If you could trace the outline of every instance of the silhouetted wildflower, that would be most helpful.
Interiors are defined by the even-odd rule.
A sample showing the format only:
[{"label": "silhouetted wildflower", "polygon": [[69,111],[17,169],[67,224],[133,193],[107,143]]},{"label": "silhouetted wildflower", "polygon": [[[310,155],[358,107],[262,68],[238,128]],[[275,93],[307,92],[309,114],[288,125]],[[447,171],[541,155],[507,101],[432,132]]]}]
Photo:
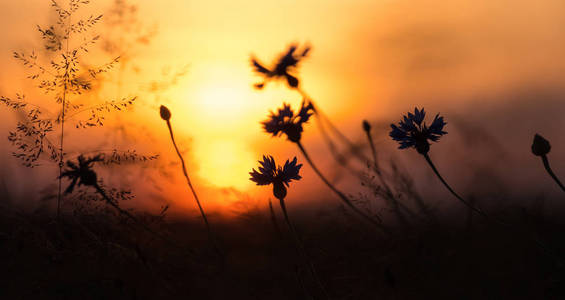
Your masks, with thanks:
[{"label": "silhouetted wildflower", "polygon": [[101,154],[91,158],[85,158],[82,154],[78,158],[78,164],[71,161],[70,160],[66,162],[68,169],[64,170],[60,177],[68,177],[71,181],[71,183],[65,191],[65,193],[70,193],[73,191],[76,184],[89,186],[96,187],[97,185],[97,176],[92,167],[95,162],[103,161]]},{"label": "silhouetted wildflower", "polygon": [[[318,276],[314,266],[308,254],[298,233],[290,220],[286,207],[285,200],[284,200],[287,194],[287,188],[292,180],[301,180],[299,173],[302,164],[297,164],[297,160],[296,156],[292,161],[288,160],[285,162],[284,166],[277,166],[273,157],[263,155],[263,160],[259,161],[260,165],[258,171],[254,169],[249,173],[251,176],[250,180],[254,182],[258,185],[266,185],[273,184],[273,194],[279,201],[285,220],[295,239],[296,246],[308,263],[308,266],[312,275],[323,292],[325,293],[325,287]],[[274,216],[271,203],[269,201],[273,223],[277,226],[276,219]]]},{"label": "silhouetted wildflower", "polygon": [[261,123],[266,132],[270,133],[274,136],[278,136],[284,133],[290,141],[295,142],[300,141],[303,129],[302,125],[307,122],[312,114],[314,109],[311,103],[306,104],[303,100],[299,112],[295,115],[289,104],[283,103],[283,107],[278,109],[277,113],[273,112],[272,111],[269,119]]},{"label": "silhouetted wildflower", "polygon": [[301,59],[307,56],[311,48],[307,45],[301,53],[295,53],[297,49],[297,45],[291,45],[288,50],[287,53],[281,56],[275,66],[271,69],[266,68],[253,57],[251,59],[252,64],[256,72],[262,75],[266,79],[262,82],[254,85],[258,90],[263,88],[267,81],[273,78],[277,79],[281,78],[285,78],[289,86],[293,88],[297,88],[299,84],[299,80],[294,76],[290,74],[297,66]]},{"label": "silhouetted wildflower", "polygon": [[421,154],[428,153],[430,145],[428,139],[436,143],[442,135],[447,134],[443,129],[446,124],[443,118],[437,114],[434,119],[431,125],[428,127],[424,121],[425,115],[424,109],[419,110],[415,107],[414,114],[408,112],[408,115],[403,117],[403,119],[399,122],[398,126],[391,124],[392,131],[389,134],[392,139],[399,142],[399,149],[403,149],[413,147]]},{"label": "silhouetted wildflower", "polygon": [[276,198],[280,199],[284,199],[287,193],[286,188],[292,180],[301,180],[299,173],[302,164],[297,164],[297,160],[296,156],[292,161],[287,160],[284,166],[277,166],[273,157],[263,155],[263,161],[259,161],[261,166],[257,168],[259,171],[254,169],[249,173],[251,176],[250,180],[254,182],[258,185],[266,185],[273,184],[273,193]]},{"label": "silhouetted wildflower", "polygon": [[535,134],[533,142],[531,147],[532,151],[533,154],[537,156],[541,156],[545,155],[549,153],[551,149],[551,146],[548,140],[547,140],[540,135],[539,134]]},{"label": "silhouetted wildflower", "polygon": [[398,126],[391,124],[392,131],[389,134],[393,140],[400,142],[399,149],[403,149],[413,147],[423,156],[437,177],[448,190],[453,195],[461,202],[472,210],[487,218],[491,218],[487,214],[464,199],[452,189],[450,185],[446,182],[437,169],[428,154],[430,145],[428,139],[436,143],[442,135],[447,134],[443,129],[446,124],[443,119],[439,114],[436,115],[431,125],[428,127],[424,121],[425,115],[424,109],[418,110],[416,107],[413,114],[408,111],[407,116],[403,116],[403,120],[399,122]]}]

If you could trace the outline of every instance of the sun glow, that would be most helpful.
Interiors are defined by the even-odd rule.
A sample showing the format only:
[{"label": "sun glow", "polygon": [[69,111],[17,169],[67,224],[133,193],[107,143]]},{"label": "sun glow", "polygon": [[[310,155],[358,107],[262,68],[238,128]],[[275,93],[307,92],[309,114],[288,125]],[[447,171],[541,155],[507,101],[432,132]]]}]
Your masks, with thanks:
[{"label": "sun glow", "polygon": [[200,175],[206,178],[211,184],[221,187],[234,187],[240,189],[244,189],[252,185],[248,178],[249,166],[253,165],[254,161],[254,157],[244,144],[234,139],[214,139],[212,140],[206,140],[196,143],[196,156],[202,158],[199,168]]},{"label": "sun glow", "polygon": [[199,74],[189,80],[189,85],[184,87],[184,95],[178,99],[184,99],[182,103],[184,120],[182,124],[184,133],[193,137],[195,157],[198,157],[198,175],[212,185],[220,187],[233,187],[239,189],[247,189],[252,185],[247,176],[255,161],[255,153],[248,148],[249,142],[246,138],[249,132],[256,132],[258,128],[254,115],[254,94],[248,79],[245,66],[239,67],[229,67],[202,62],[191,67],[195,70],[190,74]]},{"label": "sun glow", "polygon": [[242,103],[245,103],[245,91],[241,89],[247,86],[238,86],[225,81],[220,84],[210,83],[199,88],[199,90],[196,95],[198,100],[196,104],[201,112],[214,117],[219,117],[223,119],[230,118],[236,118],[244,112]]}]

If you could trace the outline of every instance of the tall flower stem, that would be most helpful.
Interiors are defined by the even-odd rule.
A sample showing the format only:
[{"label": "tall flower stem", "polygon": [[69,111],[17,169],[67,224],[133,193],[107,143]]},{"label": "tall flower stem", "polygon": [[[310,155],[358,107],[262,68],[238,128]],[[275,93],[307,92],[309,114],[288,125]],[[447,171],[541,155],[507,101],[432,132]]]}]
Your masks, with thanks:
[{"label": "tall flower stem", "polygon": [[374,170],[378,177],[381,184],[385,189],[385,191],[387,195],[392,197],[393,195],[391,188],[389,186],[384,179],[382,172],[378,164],[376,149],[374,142],[369,130],[365,130],[367,138],[368,139],[372,154]]},{"label": "tall flower stem", "polygon": [[474,206],[470,203],[457,194],[443,178],[433,163],[431,159],[427,153],[425,153],[421,155],[423,155],[427,162],[430,166],[435,174],[438,178],[449,191],[449,192],[465,205],[472,210],[481,215],[487,219],[491,218],[484,212],[480,209]]},{"label": "tall flower stem", "polygon": [[272,203],[271,199],[269,199],[269,207],[271,219],[272,222],[275,230],[279,237],[282,235],[275,213]]},{"label": "tall flower stem", "polygon": [[[504,222],[497,219],[494,219],[478,208],[477,208],[470,203],[466,201],[455,192],[447,183],[443,178],[438,171],[427,153],[422,154],[434,172],[447,189],[459,200],[464,204],[471,210],[476,212],[482,216],[489,221],[493,221],[497,224],[502,226],[505,228],[512,228],[514,227]],[[551,257],[555,259],[556,257],[552,252],[535,234],[531,232],[527,232],[527,238],[539,247],[546,254]]]},{"label": "tall flower stem", "polygon": [[362,211],[351,203],[347,196],[331,184],[319,170],[311,159],[307,152],[300,141],[296,142],[296,143],[302,153],[312,168],[318,176],[342,201],[344,203],[355,212],[374,225],[381,230],[386,231],[384,226],[382,225],[382,221],[379,216],[375,215],[378,221],[377,221]]},{"label": "tall flower stem", "polygon": [[287,212],[285,203],[283,198],[279,198],[281,209],[283,213],[286,222],[292,234],[296,244],[303,257],[304,257],[308,264],[311,274],[325,296],[327,298],[329,298],[326,290],[320,279],[314,266],[312,262],[307,253],[303,243],[296,229],[290,220]]},{"label": "tall flower stem", "polygon": [[551,168],[547,156],[545,154],[541,156],[542,161],[545,168],[548,173],[554,180],[559,186],[563,191],[565,191],[565,187],[554,173]]},{"label": "tall flower stem", "polygon": [[182,166],[183,173],[188,185],[191,190],[197,204],[206,227],[209,238],[212,243],[216,249],[216,250],[220,256],[223,256],[213,236],[207,217],[203,209],[198,196],[192,184],[187,171],[184,159],[178,148],[174,138],[172,127],[169,120],[165,120],[167,124],[172,142],[178,156],[181,162]]}]

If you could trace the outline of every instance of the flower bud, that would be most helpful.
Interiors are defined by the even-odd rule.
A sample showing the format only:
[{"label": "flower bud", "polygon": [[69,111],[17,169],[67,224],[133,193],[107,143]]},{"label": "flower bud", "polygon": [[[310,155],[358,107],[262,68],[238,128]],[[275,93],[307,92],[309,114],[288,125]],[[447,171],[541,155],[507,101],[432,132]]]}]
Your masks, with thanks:
[{"label": "flower bud", "polygon": [[287,193],[287,189],[286,188],[282,182],[275,182],[273,185],[273,194],[277,199],[282,200],[286,197]]},{"label": "flower bud", "polygon": [[535,134],[532,146],[531,145],[532,152],[534,155],[539,156],[543,156],[549,153],[551,148],[550,142],[538,134]]},{"label": "flower bud", "polygon": [[97,182],[97,175],[94,171],[89,169],[90,170],[85,170],[85,171],[81,173],[81,181],[79,185],[81,184],[89,186],[96,186]]},{"label": "flower bud", "polygon": [[162,119],[166,121],[170,120],[171,116],[171,113],[168,108],[162,105],[160,107],[160,115]]},{"label": "flower bud", "polygon": [[371,126],[367,120],[363,120],[362,125],[364,131],[369,132],[370,132],[371,128]]},{"label": "flower bud", "polygon": [[418,153],[424,155],[428,153],[430,149],[430,144],[427,139],[426,135],[420,132],[418,132],[413,136],[415,144],[415,147]]},{"label": "flower bud", "polygon": [[285,132],[287,135],[288,140],[297,143],[301,140],[301,128],[300,128],[297,126],[290,126]]}]

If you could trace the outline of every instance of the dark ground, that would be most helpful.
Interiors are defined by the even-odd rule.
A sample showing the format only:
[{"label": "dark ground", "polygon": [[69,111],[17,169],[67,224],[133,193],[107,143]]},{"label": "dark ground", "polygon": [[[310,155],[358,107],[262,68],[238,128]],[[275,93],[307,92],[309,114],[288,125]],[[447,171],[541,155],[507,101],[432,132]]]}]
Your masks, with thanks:
[{"label": "dark ground", "polygon": [[[222,221],[212,218],[212,225],[225,258],[224,263],[216,256],[200,219],[186,220],[163,219],[138,215],[155,230],[175,241],[175,246],[157,238],[137,225],[104,210],[91,213],[64,214],[58,222],[53,215],[19,213],[4,207],[0,219],[0,273],[0,299],[313,299],[325,298],[324,293],[315,283],[282,218],[278,216],[279,233],[270,218],[269,211],[251,211],[234,219]],[[565,240],[563,236],[565,225],[562,218],[549,219],[535,209],[515,209],[515,212],[497,216],[511,224],[507,226],[489,222],[477,215],[470,221],[463,211],[461,218],[438,217],[396,226],[386,235],[342,210],[296,219],[296,225],[304,241],[305,246],[330,299],[565,299]]]}]

